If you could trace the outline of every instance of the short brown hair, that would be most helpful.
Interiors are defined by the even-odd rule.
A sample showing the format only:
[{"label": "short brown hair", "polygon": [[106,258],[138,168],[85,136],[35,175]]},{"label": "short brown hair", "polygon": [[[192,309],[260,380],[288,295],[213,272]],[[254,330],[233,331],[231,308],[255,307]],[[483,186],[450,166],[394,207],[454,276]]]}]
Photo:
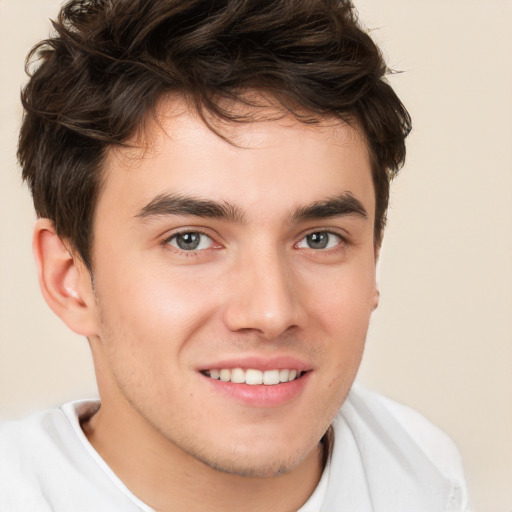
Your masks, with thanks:
[{"label": "short brown hair", "polygon": [[259,91],[274,98],[286,112],[305,122],[316,122],[324,116],[332,116],[350,122],[355,120],[364,133],[370,151],[376,198],[375,243],[380,244],[385,223],[390,180],[404,162],[405,140],[411,126],[408,112],[385,79],[388,70],[378,48],[359,23],[352,3],[347,0],[70,0],[60,11],[53,36],[35,46],[27,58],[27,69],[36,57],[38,63],[21,95],[25,114],[20,136],[18,157],[31,190],[37,215],[52,220],[59,236],[69,241],[88,267],[92,269],[91,252],[93,215],[102,180],[102,164],[108,147],[124,144],[136,132],[164,94],[175,93],[184,95],[200,114],[208,113],[222,119],[239,122],[248,120],[223,107],[227,100],[247,102],[246,91]]}]

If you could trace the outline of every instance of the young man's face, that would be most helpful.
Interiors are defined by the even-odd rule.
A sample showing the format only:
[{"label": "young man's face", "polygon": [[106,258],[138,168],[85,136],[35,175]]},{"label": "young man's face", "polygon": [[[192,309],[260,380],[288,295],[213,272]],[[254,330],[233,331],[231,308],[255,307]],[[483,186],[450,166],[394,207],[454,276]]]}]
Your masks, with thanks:
[{"label": "young man's face", "polygon": [[368,151],[356,129],[334,122],[309,127],[289,118],[227,127],[225,133],[238,147],[228,143],[210,131],[194,114],[187,112],[163,118],[146,151],[114,150],[106,160],[106,179],[95,214],[93,252],[96,331],[90,338],[105,412],[109,407],[133,425],[122,425],[151,434],[212,467],[237,474],[268,475],[292,469],[313,452],[347,394],[359,366],[370,316],[376,302],[374,232],[374,195]]}]

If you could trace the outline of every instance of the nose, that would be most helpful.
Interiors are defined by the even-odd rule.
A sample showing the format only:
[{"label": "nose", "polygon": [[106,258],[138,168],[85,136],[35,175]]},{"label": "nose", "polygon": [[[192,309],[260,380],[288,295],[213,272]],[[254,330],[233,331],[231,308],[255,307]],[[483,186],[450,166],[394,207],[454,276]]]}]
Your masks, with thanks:
[{"label": "nose", "polygon": [[236,267],[231,269],[228,290],[228,298],[224,313],[224,322],[228,329],[233,332],[250,331],[257,332],[260,337],[269,340],[273,340],[293,328],[301,325],[305,316],[301,301],[300,284],[298,279],[290,268],[285,259],[276,251],[267,250],[264,254],[258,252],[237,262]]}]

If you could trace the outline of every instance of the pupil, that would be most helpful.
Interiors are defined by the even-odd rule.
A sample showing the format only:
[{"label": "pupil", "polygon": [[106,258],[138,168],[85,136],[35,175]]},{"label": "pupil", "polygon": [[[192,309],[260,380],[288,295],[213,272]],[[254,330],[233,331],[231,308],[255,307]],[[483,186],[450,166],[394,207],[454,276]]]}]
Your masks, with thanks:
[{"label": "pupil", "polygon": [[177,237],[176,242],[179,248],[183,250],[192,250],[196,249],[199,245],[200,241],[200,234],[198,233],[193,232],[189,233],[179,234]]},{"label": "pupil", "polygon": [[326,233],[313,233],[309,235],[307,235],[307,239],[309,247],[315,249],[322,249],[326,247],[328,243],[328,234]]}]

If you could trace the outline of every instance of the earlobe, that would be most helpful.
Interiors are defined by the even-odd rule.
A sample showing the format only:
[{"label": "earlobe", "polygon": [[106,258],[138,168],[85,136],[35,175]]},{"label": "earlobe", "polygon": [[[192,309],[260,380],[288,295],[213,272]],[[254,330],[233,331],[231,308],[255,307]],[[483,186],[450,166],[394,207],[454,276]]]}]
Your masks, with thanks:
[{"label": "earlobe", "polygon": [[78,258],[73,256],[56,232],[53,223],[49,219],[44,218],[36,220],[33,239],[33,250],[38,274],[39,284],[44,298],[52,310],[67,326],[80,335],[89,336],[95,334],[95,302],[89,272]]},{"label": "earlobe", "polygon": [[[374,290],[372,300],[372,311],[374,311],[378,308],[380,299],[380,292],[378,288],[378,284],[376,280],[374,287]],[[376,274],[378,274],[378,269],[381,246],[381,242],[380,244],[375,245],[375,250],[374,254],[375,260],[375,264]]]},{"label": "earlobe", "polygon": [[375,287],[372,303],[372,309],[374,312],[377,308],[379,304],[380,297],[380,293],[377,287]]}]

